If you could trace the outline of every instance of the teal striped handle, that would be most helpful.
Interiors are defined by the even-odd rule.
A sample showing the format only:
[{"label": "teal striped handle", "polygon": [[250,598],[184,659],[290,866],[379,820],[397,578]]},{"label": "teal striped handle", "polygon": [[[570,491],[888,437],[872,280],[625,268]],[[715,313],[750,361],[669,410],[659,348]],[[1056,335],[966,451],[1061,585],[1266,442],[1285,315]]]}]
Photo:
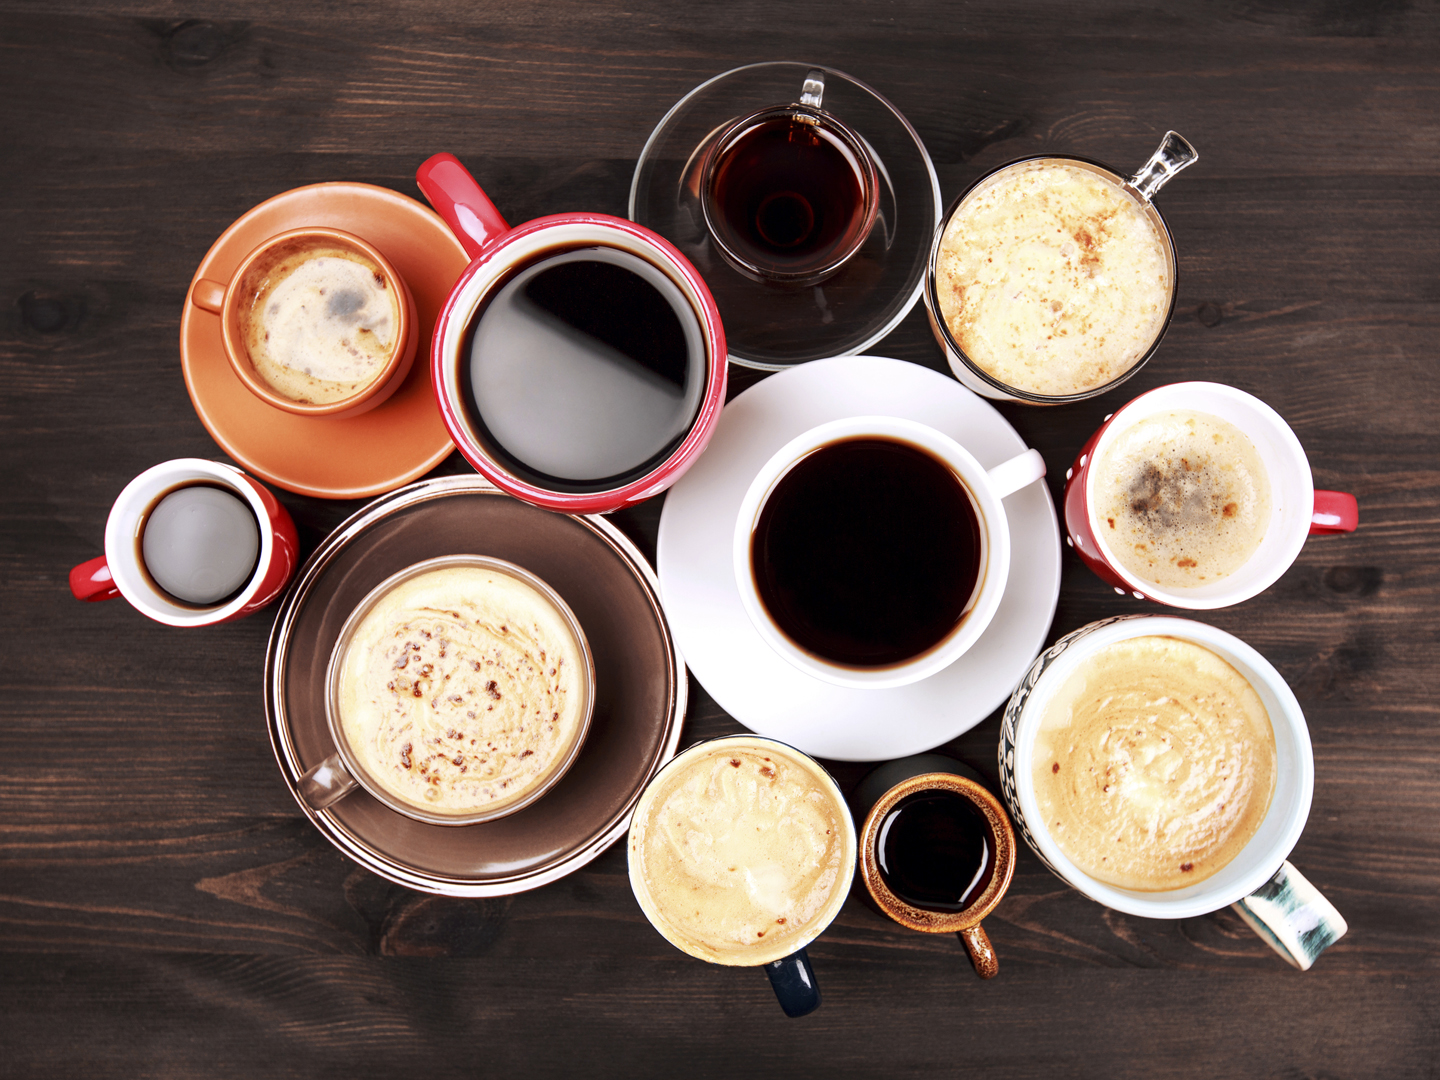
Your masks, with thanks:
[{"label": "teal striped handle", "polygon": [[1348,924],[1330,902],[1289,862],[1285,860],[1275,875],[1259,889],[1232,905],[1248,925],[1284,959],[1300,970],[1308,970],[1319,955],[1348,931]]}]

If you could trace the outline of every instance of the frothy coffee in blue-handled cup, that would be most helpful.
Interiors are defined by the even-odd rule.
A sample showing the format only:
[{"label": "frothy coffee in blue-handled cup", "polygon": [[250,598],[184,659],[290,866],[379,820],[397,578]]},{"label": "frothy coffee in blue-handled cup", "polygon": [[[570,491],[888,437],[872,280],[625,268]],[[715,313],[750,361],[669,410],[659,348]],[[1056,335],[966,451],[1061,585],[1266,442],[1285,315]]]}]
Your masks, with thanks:
[{"label": "frothy coffee in blue-handled cup", "polygon": [[802,1016],[820,1005],[819,991],[805,949],[837,916],[850,889],[856,861],[855,831],[843,796],[831,776],[810,757],[778,741],[744,734],[701,743],[680,754],[659,772],[637,803],[629,836],[629,875],[637,902],[656,930],[682,952],[714,964],[765,968],[786,1015]]}]

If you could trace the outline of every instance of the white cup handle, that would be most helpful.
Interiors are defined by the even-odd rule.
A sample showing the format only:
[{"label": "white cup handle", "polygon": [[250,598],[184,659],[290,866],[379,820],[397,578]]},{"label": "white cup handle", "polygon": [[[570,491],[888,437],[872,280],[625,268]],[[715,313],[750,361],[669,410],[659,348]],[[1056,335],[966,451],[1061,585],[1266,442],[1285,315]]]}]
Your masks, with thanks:
[{"label": "white cup handle", "polygon": [[1046,465],[1043,458],[1038,451],[1032,448],[988,471],[988,476],[997,498],[1003,498],[1019,490],[1044,477],[1046,473]]},{"label": "white cup handle", "polygon": [[1308,970],[1321,952],[1347,932],[1348,926],[1344,919],[1322,894],[1286,860],[1277,873],[1259,889],[1232,905],[1245,922],[1285,960],[1300,970]]}]

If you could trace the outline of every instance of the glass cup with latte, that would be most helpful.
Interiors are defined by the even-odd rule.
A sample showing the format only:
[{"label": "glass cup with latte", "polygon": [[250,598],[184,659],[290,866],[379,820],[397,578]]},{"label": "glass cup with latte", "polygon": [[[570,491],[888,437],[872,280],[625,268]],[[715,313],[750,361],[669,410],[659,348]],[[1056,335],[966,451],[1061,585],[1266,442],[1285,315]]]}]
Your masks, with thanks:
[{"label": "glass cup with latte", "polygon": [[649,784],[636,806],[629,835],[629,876],[638,904],[657,931],[682,952],[714,964],[764,967],[785,1013],[791,1017],[808,1014],[820,1005],[820,994],[805,948],[836,918],[849,892],[856,862],[856,836],[848,808],[836,783],[816,761],[783,743],[750,734],[698,743],[669,762]]},{"label": "glass cup with latte", "polygon": [[421,561],[384,580],[359,603],[341,629],[328,665],[326,714],[336,752],[306,772],[297,786],[306,804],[320,811],[359,787],[394,812],[434,825],[470,825],[517,813],[553,788],[578,756],[594,709],[594,664],[583,630],[570,608],[548,584],[520,566],[483,555],[453,555]]},{"label": "glass cup with latte", "polygon": [[1100,163],[1069,155],[1045,155],[1014,161],[980,177],[955,200],[935,235],[923,294],[933,332],[959,382],[987,398],[1043,405],[1082,400],[1108,391],[1133,375],[1157,349],[1175,304],[1176,260],[1169,228],[1151,199],[1173,176],[1199,158],[1187,141],[1171,130],[1146,165],[1129,178]]},{"label": "glass cup with latte", "polygon": [[1315,489],[1308,461],[1296,435],[1275,411],[1254,396],[1221,383],[1191,382],[1160,387],[1138,397],[1113,414],[1085,444],[1067,475],[1063,506],[1069,544],[1094,572],[1119,592],[1186,609],[1214,609],[1243,602],[1272,585],[1295,560],[1309,535],[1354,531],[1358,522],[1357,502],[1351,494]]},{"label": "glass cup with latte", "polygon": [[1151,918],[1184,919],[1232,906],[1278,954],[1302,970],[1348,929],[1343,918],[1287,860],[1307,821],[1313,792],[1314,766],[1308,728],[1296,697],[1277,670],[1248,644],[1212,626],[1173,617],[1123,616],[1088,625],[1062,638],[1038,658],[1005,708],[999,750],[1002,790],[1016,828],[1051,870],[1083,894],[1118,911]]}]

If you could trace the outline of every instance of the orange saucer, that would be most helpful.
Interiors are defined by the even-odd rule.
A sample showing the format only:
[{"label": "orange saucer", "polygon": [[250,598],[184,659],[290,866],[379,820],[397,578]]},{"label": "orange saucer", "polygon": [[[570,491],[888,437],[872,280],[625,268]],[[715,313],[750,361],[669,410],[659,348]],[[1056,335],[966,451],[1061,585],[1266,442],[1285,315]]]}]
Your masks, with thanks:
[{"label": "orange saucer", "polygon": [[218,237],[194,275],[226,282],[247,254],[271,235],[303,226],[332,226],[361,236],[386,255],[406,281],[415,299],[419,324],[419,352],[409,377],[388,401],[369,412],[346,419],[312,418],[289,414],[264,403],[242,384],[225,356],[218,317],[186,301],[180,328],[181,363],[189,394],[203,424],[221,447],[251,473],[289,492],[324,498],[364,498],[387,492],[424,475],[454,449],[436,405],[429,362],[430,343],[436,316],[470,258],[438,215],[421,203],[391,190],[367,184],[342,182],[310,185],[282,193],[249,210]]}]

